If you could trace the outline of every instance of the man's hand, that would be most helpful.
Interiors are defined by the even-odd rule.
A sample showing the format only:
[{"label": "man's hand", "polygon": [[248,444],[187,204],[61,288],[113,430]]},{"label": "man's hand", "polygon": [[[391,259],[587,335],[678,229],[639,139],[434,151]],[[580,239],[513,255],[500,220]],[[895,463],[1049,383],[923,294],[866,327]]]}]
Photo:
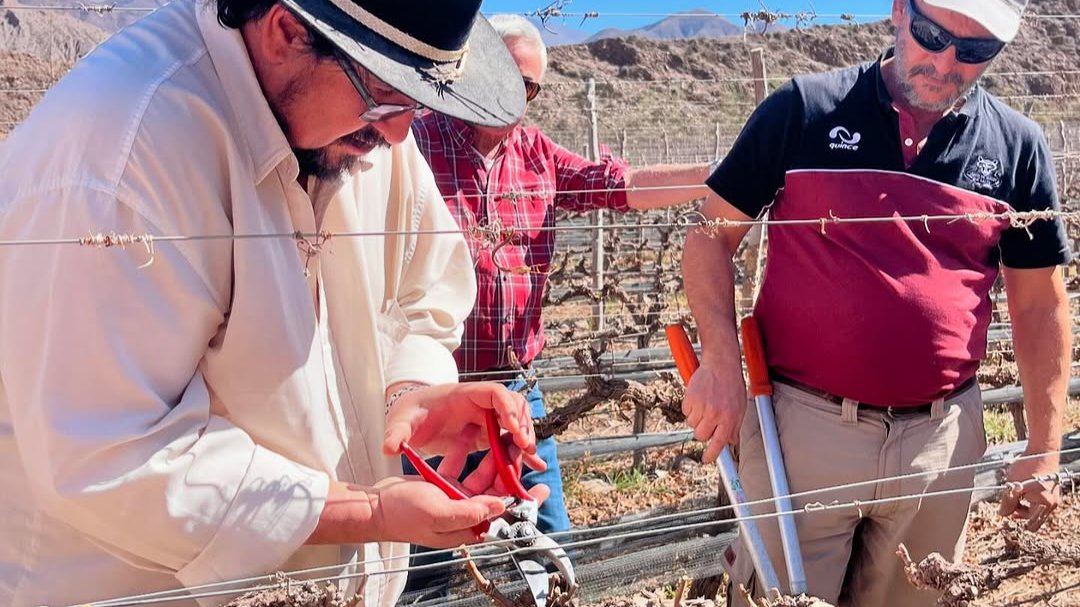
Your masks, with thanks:
[{"label": "man's hand", "polygon": [[999,512],[1001,516],[1010,516],[1015,519],[1027,520],[1027,530],[1036,531],[1042,526],[1059,504],[1061,498],[1059,485],[1054,482],[1032,482],[1034,477],[1058,473],[1060,464],[1058,453],[1051,453],[1038,457],[1019,460],[1010,465],[1006,478],[1009,483],[1023,483],[1015,488],[1007,489],[1001,500]]},{"label": "man's hand", "polygon": [[[390,477],[370,488],[336,482],[331,483],[329,494],[315,530],[308,540],[307,544],[354,544],[379,541],[396,541],[413,543],[434,548],[448,548],[481,541],[481,537],[472,529],[480,523],[501,516],[506,508],[502,498],[506,493],[497,478],[494,465],[486,460],[484,464],[461,485],[468,495],[475,493],[469,489],[480,489],[468,500],[452,500],[434,485],[417,478]],[[539,501],[545,500],[549,492],[546,486],[538,485],[530,489],[530,494]]]},{"label": "man's hand", "polygon": [[461,469],[468,453],[488,448],[487,434],[484,427],[486,410],[493,409],[498,415],[500,426],[505,430],[526,464],[534,470],[546,470],[543,460],[536,456],[535,436],[529,408],[523,396],[508,390],[500,384],[479,382],[426,387],[406,394],[400,397],[388,413],[383,451],[388,455],[400,454],[403,441],[431,455],[445,455],[439,469],[445,476],[456,478],[452,471]]},{"label": "man's hand", "polygon": [[[1072,333],[1068,299],[1061,267],[1022,269],[1003,267],[1002,272],[1005,282],[1009,316],[1013,333],[1013,346],[1021,384],[1024,388],[1024,405],[1029,431],[1029,440],[1025,455],[1045,454],[1040,457],[1018,461],[1011,465],[1007,475],[1009,482],[1023,483],[1037,476],[1059,473],[1060,457],[1056,452],[1060,447],[1072,349]],[[1061,501],[1058,488],[1045,483],[1026,483],[1022,490],[1011,490],[1003,497],[1000,510],[1002,514],[1028,520],[1028,530],[1037,530]]]},{"label": "man's hand", "polygon": [[[467,494],[469,485],[487,485],[484,492],[466,500],[454,501],[433,485],[413,477],[407,478],[395,477],[382,481],[375,486],[375,496],[372,522],[377,538],[381,540],[408,542],[432,548],[451,548],[483,540],[472,528],[484,521],[499,517],[507,508],[502,497],[507,495],[498,481],[494,481],[494,465],[488,464],[490,478],[476,480],[477,475],[484,475],[484,465],[463,482]],[[541,502],[549,495],[549,489],[543,485],[536,485],[528,491],[536,499]]]},{"label": "man's hand", "polygon": [[682,407],[683,412],[687,417],[687,423],[694,431],[695,438],[707,444],[702,460],[706,463],[713,463],[726,445],[736,442],[739,430],[746,408],[746,388],[741,366],[736,365],[702,365],[694,374],[687,388]]}]

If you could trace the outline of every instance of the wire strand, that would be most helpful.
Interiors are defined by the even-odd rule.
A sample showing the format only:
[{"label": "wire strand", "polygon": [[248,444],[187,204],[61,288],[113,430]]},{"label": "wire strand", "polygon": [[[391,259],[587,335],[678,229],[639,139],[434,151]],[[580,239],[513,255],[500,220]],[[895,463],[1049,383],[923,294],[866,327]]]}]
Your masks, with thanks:
[{"label": "wire strand", "polygon": [[[614,525],[547,534],[551,539],[573,535],[602,533],[604,537],[561,544],[564,549],[587,547],[599,543],[711,527],[718,524],[777,518],[786,514],[778,512],[679,525],[613,535],[611,531],[654,522],[733,511],[734,505],[729,505],[653,517]],[[270,574],[195,586],[187,588],[136,595],[91,603],[84,607],[116,607],[157,603],[184,598],[206,598],[280,588],[280,582],[252,588],[202,591],[272,579],[279,574]],[[987,487],[965,488],[901,495],[875,499],[812,505],[790,512],[797,515],[832,509],[858,507],[936,496],[943,496],[980,490],[994,490],[1007,488],[1009,483],[999,483]],[[791,494],[788,498],[806,497],[841,490],[988,466],[998,466],[1001,462],[981,462],[974,464],[944,468],[852,483]],[[359,578],[449,567],[465,563],[469,558],[458,558],[438,563],[411,566],[383,571],[338,575],[306,580],[316,582],[329,582],[341,579]],[[507,540],[500,542],[490,542],[476,546],[470,558],[474,561],[496,560],[519,554],[528,554],[531,549],[500,550],[513,541]],[[378,564],[384,564],[405,557],[389,557],[356,564],[343,564],[292,571],[281,573],[291,577]],[[1042,454],[1010,458],[1006,463],[1041,457],[1050,454],[1064,455],[1080,452],[1080,448],[1050,451]],[[748,506],[776,503],[780,496],[746,502]],[[426,553],[432,556],[455,553],[457,549],[446,549]]]},{"label": "wire strand", "polygon": [[[1066,221],[1080,220],[1080,211],[1054,211],[1053,210],[991,213],[941,214],[930,215],[870,217],[845,217],[835,216],[800,219],[708,219],[698,212],[691,212],[678,221],[646,224],[571,225],[530,227],[522,230],[532,233],[555,232],[587,232],[649,228],[701,228],[712,235],[721,229],[759,226],[817,226],[824,232],[828,226],[903,222],[924,224],[929,231],[929,223],[965,221],[1008,221],[1015,227],[1024,228],[1035,221],[1059,219]],[[0,247],[63,245],[77,245],[101,248],[123,247],[138,244],[149,246],[163,242],[277,239],[310,240],[326,242],[332,239],[413,235],[471,235],[473,230],[457,228],[418,230],[382,230],[339,232],[299,232],[214,234],[192,235],[168,235],[97,233],[78,238],[0,240]],[[686,189],[688,186],[671,186],[663,188],[632,188],[628,191],[650,189]],[[570,193],[590,191],[595,192],[604,190],[575,190]]]},{"label": "wire strand", "polygon": [[[678,517],[697,516],[733,511],[733,504],[724,506],[655,516],[627,523],[557,532],[545,534],[554,539],[580,535],[604,534],[603,538],[561,544],[564,549],[579,548],[599,542],[633,538],[651,534],[658,535],[677,530],[714,526],[718,523],[731,523],[778,517],[784,513],[770,513],[703,523],[654,529],[613,536],[608,535],[610,531],[657,522],[671,521]],[[280,588],[280,584],[274,583],[254,589],[221,591],[210,594],[185,594],[194,591],[219,589],[223,586],[273,579],[273,574],[191,586],[187,588],[128,596],[90,604],[93,607],[118,607],[122,605],[144,605],[137,599],[154,598],[154,602],[170,601],[179,597],[209,597]],[[870,486],[918,477],[989,467],[998,467],[1000,462],[987,462],[983,461],[963,466],[942,468],[814,489],[786,496],[792,498],[815,496],[858,487]],[[951,495],[974,488],[949,489],[945,494],[937,491],[854,502],[826,504],[821,508],[794,510],[795,514],[862,505],[927,497],[936,495]],[[402,557],[384,557],[358,564],[340,564],[282,572],[285,576],[300,577],[339,569],[389,563]],[[345,576],[334,576],[310,580],[319,582],[345,578],[395,574],[399,572],[423,570],[466,563],[468,558],[459,558],[454,561]],[[512,543],[512,540],[478,544],[471,558],[475,561],[503,557],[528,551],[495,552]],[[1048,454],[1066,455],[1080,453],[1079,448],[1049,450],[1045,454],[1011,457],[1005,463],[1038,458]],[[746,507],[777,502],[780,496],[745,502]],[[455,548],[426,553],[430,555],[454,554]],[[982,490],[1006,488],[1006,483],[985,487],[975,487]]]}]

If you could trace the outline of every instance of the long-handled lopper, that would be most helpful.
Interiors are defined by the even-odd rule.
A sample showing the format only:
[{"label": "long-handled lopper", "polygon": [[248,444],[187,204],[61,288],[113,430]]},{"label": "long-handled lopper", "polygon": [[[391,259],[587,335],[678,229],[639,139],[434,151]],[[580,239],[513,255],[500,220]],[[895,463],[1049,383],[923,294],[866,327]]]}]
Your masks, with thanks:
[{"label": "long-handled lopper", "polygon": [[[752,512],[738,475],[737,467],[728,446],[724,446],[719,455],[719,465],[722,479],[737,518],[741,536],[749,552],[755,569],[766,591],[780,588],[779,581],[755,521],[751,518]],[[699,366],[699,362],[684,328],[678,324],[666,326],[666,333],[676,364],[684,383],[689,384],[690,379]]]},{"label": "long-handled lopper", "polygon": [[807,593],[807,585],[801,552],[791,505],[790,490],[778,434],[772,400],[773,389],[769,377],[762,337],[756,319],[751,315],[741,321],[741,332],[750,383],[750,390],[755,402],[765,450],[766,461],[779,519],[780,532],[791,595],[796,596]]}]

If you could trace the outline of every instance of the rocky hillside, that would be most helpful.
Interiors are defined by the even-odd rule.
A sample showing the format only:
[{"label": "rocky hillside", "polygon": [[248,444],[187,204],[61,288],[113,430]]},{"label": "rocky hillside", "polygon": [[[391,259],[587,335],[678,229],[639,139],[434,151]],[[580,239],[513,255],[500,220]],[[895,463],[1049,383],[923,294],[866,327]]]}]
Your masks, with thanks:
[{"label": "rocky hillside", "polygon": [[[894,35],[890,24],[885,21],[866,24],[821,26],[743,37],[665,41],[624,38],[608,39],[551,49],[547,91],[531,106],[529,120],[567,138],[566,145],[579,145],[570,135],[585,130],[585,79],[596,78],[601,136],[610,143],[618,141],[626,129],[630,138],[641,132],[654,137],[662,127],[669,136],[713,134],[718,123],[726,140],[735,134],[753,106],[749,50],[762,47],[771,88],[793,74],[840,68],[872,59],[890,45]],[[1080,121],[1080,74],[1080,19],[1047,18],[1028,18],[1017,40],[995,61],[991,73],[1044,72],[1054,73],[986,76],[984,85],[999,95],[1053,95],[1059,97],[1008,100],[1051,122],[1071,112],[1072,123]],[[1037,15],[1080,14],[1080,0],[1033,0],[1029,9]]]},{"label": "rocky hillside", "polygon": [[29,54],[51,62],[70,64],[93,49],[96,45],[107,37],[106,32],[96,26],[78,19],[74,15],[58,11],[8,10],[0,3],[0,52]]},{"label": "rocky hillside", "polygon": [[[762,47],[770,86],[774,87],[793,74],[838,68],[871,59],[892,43],[892,27],[885,22],[861,24],[827,25],[778,31],[774,26],[765,34],[738,35],[720,39],[649,40],[638,37],[606,39],[552,48],[546,90],[531,107],[527,121],[540,125],[568,147],[580,150],[586,139],[585,79],[597,79],[597,102],[601,138],[618,151],[624,147],[634,161],[634,148],[663,146],[669,158],[689,160],[712,155],[730,142],[753,107],[749,50]],[[1080,19],[1039,18],[1035,15],[1080,15],[1080,0],[1031,0],[1031,14],[1016,40],[994,64],[992,73],[1051,72],[1019,75],[988,75],[985,85],[1002,95],[1041,95],[1045,97],[1009,100],[1050,125],[1064,119],[1074,124],[1080,122]],[[107,35],[92,14],[5,10],[0,3],[0,88],[38,87],[47,85],[79,56]],[[37,95],[0,92],[0,134],[9,130],[9,123],[22,119]],[[130,0],[122,6],[153,6],[157,0]],[[42,3],[46,0],[0,0],[4,2]],[[675,152],[693,147],[695,152],[678,157]],[[640,154],[639,160],[657,160]]]},{"label": "rocky hillside", "polygon": [[[726,18],[704,9],[694,9],[670,16],[651,24],[631,30],[623,30],[616,28],[608,28],[598,32],[585,41],[590,42],[610,38],[622,38],[635,37],[656,40],[679,40],[697,38],[719,38],[742,35],[748,28],[737,24]],[[760,33],[768,30],[781,31],[785,28],[781,25],[775,25],[771,28],[759,21],[749,26],[749,31]]]},{"label": "rocky hillside", "polygon": [[99,43],[107,38],[108,33],[99,27],[77,17],[82,12],[20,10],[16,8],[27,3],[13,0],[0,0],[0,139],[13,127],[14,123],[25,117],[41,95],[39,91],[49,87],[72,66],[77,59],[88,53]]},{"label": "rocky hillside", "polygon": [[[101,10],[74,10],[57,12],[109,33],[114,32],[136,20],[151,10],[167,3],[167,0],[11,0],[0,0],[0,12],[4,6],[76,6],[101,7]],[[20,15],[33,13],[26,11],[19,11]]]}]

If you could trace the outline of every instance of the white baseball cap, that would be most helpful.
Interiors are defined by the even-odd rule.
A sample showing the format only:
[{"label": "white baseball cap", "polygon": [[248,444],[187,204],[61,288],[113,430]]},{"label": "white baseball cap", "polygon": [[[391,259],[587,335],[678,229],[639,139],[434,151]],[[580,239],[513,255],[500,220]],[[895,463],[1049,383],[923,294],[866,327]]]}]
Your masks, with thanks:
[{"label": "white baseball cap", "polygon": [[1004,42],[1009,42],[1014,39],[1018,31],[1023,13],[1028,3],[1028,0],[922,0],[923,4],[959,13],[977,22],[988,30],[998,39]]}]

